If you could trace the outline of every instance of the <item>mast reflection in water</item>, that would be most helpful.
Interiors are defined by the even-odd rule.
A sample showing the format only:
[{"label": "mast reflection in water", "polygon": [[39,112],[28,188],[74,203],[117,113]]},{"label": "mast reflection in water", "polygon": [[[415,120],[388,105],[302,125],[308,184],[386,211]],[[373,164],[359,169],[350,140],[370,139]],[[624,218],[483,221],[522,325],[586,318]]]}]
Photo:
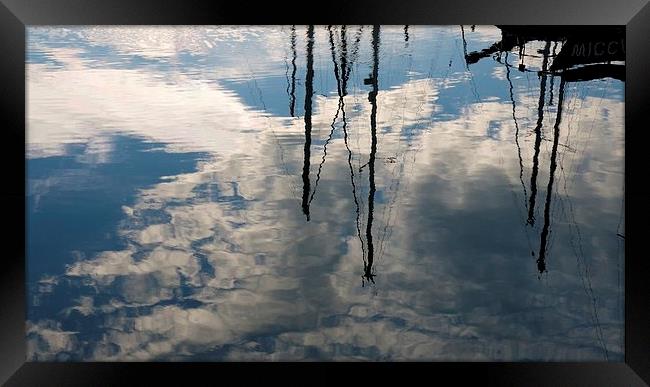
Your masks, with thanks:
[{"label": "mast reflection in water", "polygon": [[409,26],[147,27],[29,27],[27,60],[28,116],[27,146],[28,356],[33,361],[232,360],[368,360],[621,361],[623,357],[623,147],[624,31],[617,27]]}]

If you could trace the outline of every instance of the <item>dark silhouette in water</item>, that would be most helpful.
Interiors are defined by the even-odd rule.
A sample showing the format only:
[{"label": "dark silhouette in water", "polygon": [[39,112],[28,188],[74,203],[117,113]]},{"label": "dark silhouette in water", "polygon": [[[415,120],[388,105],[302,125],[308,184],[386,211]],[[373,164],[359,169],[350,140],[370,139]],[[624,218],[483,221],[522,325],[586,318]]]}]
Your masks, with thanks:
[{"label": "dark silhouette in water", "polygon": [[294,25],[291,29],[291,35],[292,65],[291,83],[290,90],[290,99],[289,110],[291,117],[295,117],[295,103],[296,99],[295,95],[296,81],[296,70],[297,72],[296,63],[297,56],[296,47],[296,30]]},{"label": "dark silhouette in water", "polygon": [[364,264],[364,271],[363,278],[374,283],[374,276],[372,269],[374,254],[374,249],[372,235],[372,229],[374,205],[374,200],[376,189],[374,177],[375,171],[375,159],[377,151],[376,117],[377,111],[378,75],[380,32],[380,27],[376,25],[373,28],[372,34],[373,64],[370,82],[373,87],[369,94],[368,99],[371,105],[370,123],[371,129],[371,147],[370,156],[368,164],[369,168],[369,185],[368,208],[368,217],[366,231],[366,237],[368,245],[368,253],[367,260]]},{"label": "dark silhouette in water", "polygon": [[305,114],[304,118],[305,128],[304,162],[302,175],[303,185],[302,209],[308,221],[310,220],[309,203],[310,183],[310,179],[309,175],[310,171],[311,132],[312,126],[312,106],[313,84],[314,75],[313,62],[314,30],[314,25],[309,25],[307,32],[307,68],[305,84],[305,102],[304,106]]},{"label": "dark silhouette in water", "polygon": [[533,161],[533,167],[531,177],[531,193],[529,206],[527,223],[534,226],[535,219],[534,215],[537,187],[537,179],[539,164],[539,157],[542,134],[541,130],[543,123],[543,114],[546,83],[547,79],[546,70],[548,62],[548,57],[550,45],[550,41],[547,41],[543,52],[544,57],[542,65],[542,71],[540,89],[540,94],[538,106],[538,118],[535,130],[536,137],[535,141]]},{"label": "dark silhouette in water", "polygon": [[559,89],[558,106],[556,120],[554,126],[554,137],[551,155],[549,180],[547,188],[544,215],[544,223],[541,235],[540,248],[539,255],[537,259],[537,263],[540,274],[547,270],[545,260],[546,256],[547,242],[550,225],[550,214],[551,200],[554,180],[554,176],[557,165],[556,161],[560,130],[560,127],[564,96],[565,80],[561,78]]}]

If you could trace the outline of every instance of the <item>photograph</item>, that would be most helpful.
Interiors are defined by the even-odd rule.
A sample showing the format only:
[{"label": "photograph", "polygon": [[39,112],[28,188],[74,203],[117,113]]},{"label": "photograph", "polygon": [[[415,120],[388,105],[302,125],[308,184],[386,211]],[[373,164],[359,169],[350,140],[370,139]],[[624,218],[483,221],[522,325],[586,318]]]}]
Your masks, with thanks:
[{"label": "photograph", "polygon": [[27,360],[32,362],[217,361],[404,361],[623,362],[625,358],[625,127],[626,26],[438,25],[374,25],[30,25],[25,28],[25,235]]},{"label": "photograph", "polygon": [[394,2],[370,0],[316,4],[299,3],[154,0],[0,0],[0,115],[3,119],[3,233],[3,263],[0,272],[0,386],[12,387],[194,386],[276,384],[352,384],[399,380],[458,386],[539,387],[650,387],[650,263],[642,243],[650,216],[647,115],[650,96],[650,0],[550,0],[546,1],[476,0]]}]

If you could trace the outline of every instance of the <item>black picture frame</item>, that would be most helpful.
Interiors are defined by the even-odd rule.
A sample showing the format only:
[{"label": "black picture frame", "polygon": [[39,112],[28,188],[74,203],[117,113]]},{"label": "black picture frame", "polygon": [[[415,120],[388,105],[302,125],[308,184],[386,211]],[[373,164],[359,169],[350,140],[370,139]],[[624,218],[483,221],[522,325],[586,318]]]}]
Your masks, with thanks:
[{"label": "black picture frame", "polygon": [[[247,2],[160,0],[129,1],[124,0],[0,0],[0,111],[2,115],[3,146],[0,152],[5,179],[1,192],[4,220],[2,265],[0,272],[0,381],[8,386],[39,385],[121,385],[142,380],[181,384],[203,377],[210,384],[223,383],[226,377],[236,377],[238,384],[266,382],[272,376],[288,382],[371,382],[383,380],[387,376],[422,378],[427,383],[447,379],[457,386],[470,382],[492,385],[534,386],[540,385],[601,386],[642,386],[650,383],[650,280],[649,261],[643,253],[643,223],[647,218],[650,192],[645,186],[647,162],[644,149],[648,139],[645,115],[646,105],[650,98],[650,6],[647,0],[549,0],[545,2],[504,0],[479,1],[457,0],[444,3],[420,0],[407,2],[366,1],[292,5],[270,3],[254,4]],[[625,363],[330,363],[328,372],[321,371],[322,363],[26,363],[25,328],[26,315],[25,268],[25,32],[28,25],[85,25],[275,24],[427,24],[626,25],[625,138],[625,204],[626,222],[632,224],[626,231],[625,266]],[[342,379],[338,371],[351,371]]]}]

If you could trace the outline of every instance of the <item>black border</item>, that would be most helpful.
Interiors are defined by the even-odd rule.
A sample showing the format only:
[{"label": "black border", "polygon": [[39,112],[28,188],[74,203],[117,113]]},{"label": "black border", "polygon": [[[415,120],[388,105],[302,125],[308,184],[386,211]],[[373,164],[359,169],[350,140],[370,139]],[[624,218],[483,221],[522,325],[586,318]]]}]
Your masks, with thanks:
[{"label": "black border", "polygon": [[[38,385],[120,385],[141,380],[179,384],[205,377],[208,384],[224,383],[226,376],[236,377],[239,384],[266,382],[271,376],[295,383],[363,381],[372,383],[396,375],[399,379],[421,377],[426,382],[441,381],[447,375],[455,386],[471,381],[494,385],[533,386],[560,385],[583,386],[643,386],[650,382],[650,280],[650,263],[643,251],[641,226],[648,214],[650,191],[645,185],[647,166],[644,145],[649,136],[644,114],[650,97],[650,72],[646,69],[650,61],[650,6],[647,0],[548,0],[541,2],[530,0],[455,0],[442,3],[424,0],[404,1],[376,1],[301,3],[293,6],[268,2],[260,4],[247,2],[160,0],[0,0],[0,112],[2,116],[3,145],[0,154],[5,180],[1,189],[4,225],[1,234],[6,253],[1,254],[0,279],[0,381],[9,386]],[[322,372],[323,364],[313,363],[35,363],[26,362],[24,330],[25,318],[24,208],[25,192],[25,25],[73,25],[77,24],[138,24],[142,25],[179,24],[532,24],[626,25],[626,101],[625,108],[626,222],[632,225],[632,243],[626,242],[625,315],[625,363],[384,363],[381,367],[373,363],[329,363],[330,372]],[[343,380],[336,371],[349,371]],[[246,373],[244,367],[255,369]]]}]

